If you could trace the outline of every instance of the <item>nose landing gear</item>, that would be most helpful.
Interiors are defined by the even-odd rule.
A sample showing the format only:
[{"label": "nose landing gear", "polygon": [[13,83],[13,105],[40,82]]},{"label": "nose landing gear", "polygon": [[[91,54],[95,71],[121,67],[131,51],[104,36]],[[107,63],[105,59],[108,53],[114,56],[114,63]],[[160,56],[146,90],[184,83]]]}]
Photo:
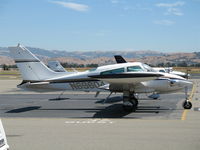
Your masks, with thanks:
[{"label": "nose landing gear", "polygon": [[192,104],[189,100],[185,100],[183,103],[183,108],[186,109],[191,109],[192,108]]},{"label": "nose landing gear", "polygon": [[189,101],[188,96],[188,87],[185,87],[185,96],[186,100],[184,101],[182,105],[184,109],[191,109],[192,107],[192,103]]}]

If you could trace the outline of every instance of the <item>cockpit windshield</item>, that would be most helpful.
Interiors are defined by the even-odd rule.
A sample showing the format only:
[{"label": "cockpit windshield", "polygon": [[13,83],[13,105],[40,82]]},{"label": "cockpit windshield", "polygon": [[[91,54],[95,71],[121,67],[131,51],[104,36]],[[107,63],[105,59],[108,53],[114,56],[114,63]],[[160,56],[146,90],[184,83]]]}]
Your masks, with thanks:
[{"label": "cockpit windshield", "polygon": [[145,69],[149,72],[156,72],[153,68],[148,65],[144,64],[142,64]]},{"label": "cockpit windshield", "polygon": [[140,67],[142,66],[137,65],[139,66],[131,66],[127,67],[127,72],[143,72],[145,70]]},{"label": "cockpit windshield", "polygon": [[95,71],[97,68],[93,68],[88,71],[92,72]]}]

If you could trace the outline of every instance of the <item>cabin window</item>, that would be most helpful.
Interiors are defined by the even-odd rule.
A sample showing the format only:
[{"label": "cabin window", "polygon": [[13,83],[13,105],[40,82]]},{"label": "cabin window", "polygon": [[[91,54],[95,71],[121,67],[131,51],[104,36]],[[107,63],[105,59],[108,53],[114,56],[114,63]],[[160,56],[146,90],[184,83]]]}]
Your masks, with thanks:
[{"label": "cabin window", "polygon": [[101,75],[112,74],[123,73],[124,72],[124,68],[117,68],[119,69],[115,69],[107,71],[101,72]]},{"label": "cabin window", "polygon": [[157,72],[155,70],[148,65],[144,64],[143,63],[143,67],[149,72]]},{"label": "cabin window", "polygon": [[127,72],[139,72],[144,70],[139,66],[129,66],[131,67],[127,67]]},{"label": "cabin window", "polygon": [[159,72],[161,72],[165,73],[165,71],[163,70],[159,70]]}]

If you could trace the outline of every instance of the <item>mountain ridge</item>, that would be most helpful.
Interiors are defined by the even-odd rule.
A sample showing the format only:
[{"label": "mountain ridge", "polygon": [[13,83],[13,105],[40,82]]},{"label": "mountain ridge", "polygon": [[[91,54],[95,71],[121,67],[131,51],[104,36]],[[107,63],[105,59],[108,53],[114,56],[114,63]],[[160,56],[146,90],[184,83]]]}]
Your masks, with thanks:
[{"label": "mountain ridge", "polygon": [[[200,63],[200,52],[182,53],[181,52],[175,53],[167,53],[156,51],[149,50],[131,51],[70,51],[52,50],[48,50],[39,48],[31,47],[27,47],[30,51],[41,59],[46,63],[50,60],[57,60],[63,63],[67,63],[86,64],[100,64],[98,65],[110,64],[115,63],[114,55],[121,55],[128,61],[139,61],[150,64],[155,65],[162,63],[173,63],[175,64],[180,63],[185,61],[189,64],[191,64]],[[0,47],[0,64],[14,65],[14,62],[10,56],[9,51],[7,47]]]}]

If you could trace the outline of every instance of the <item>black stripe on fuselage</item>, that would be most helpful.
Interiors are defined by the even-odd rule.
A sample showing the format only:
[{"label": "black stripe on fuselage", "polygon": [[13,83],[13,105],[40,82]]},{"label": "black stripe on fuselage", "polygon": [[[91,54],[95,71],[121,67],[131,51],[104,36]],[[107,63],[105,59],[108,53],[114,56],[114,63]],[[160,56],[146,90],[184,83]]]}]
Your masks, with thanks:
[{"label": "black stripe on fuselage", "polygon": [[96,75],[90,76],[88,77],[95,78],[103,79],[107,78],[105,79],[113,78],[111,79],[116,78],[137,78],[152,77],[160,77],[164,75],[154,74],[150,74],[152,73],[147,74],[141,73],[133,73],[135,74],[128,73],[130,74],[126,73],[127,74],[123,73],[125,74],[112,74],[100,75]]},{"label": "black stripe on fuselage", "polygon": [[21,63],[34,62],[41,62],[38,60],[31,60],[22,59],[18,60],[15,60],[15,63]]},{"label": "black stripe on fuselage", "polygon": [[64,83],[77,82],[83,82],[96,81],[100,81],[96,79],[67,79],[65,80],[51,80],[50,83]]}]

